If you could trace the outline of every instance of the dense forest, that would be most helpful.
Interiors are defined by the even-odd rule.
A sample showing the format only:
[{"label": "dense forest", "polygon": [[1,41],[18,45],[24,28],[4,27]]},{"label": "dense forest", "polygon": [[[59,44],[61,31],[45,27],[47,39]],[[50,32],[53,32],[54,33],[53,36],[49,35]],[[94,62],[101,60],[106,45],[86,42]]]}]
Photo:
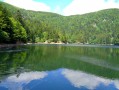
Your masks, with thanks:
[{"label": "dense forest", "polygon": [[11,15],[10,14],[4,7],[2,7],[1,3],[0,6],[0,43],[11,43],[26,42],[27,40],[27,35],[26,31],[23,27],[21,23],[20,23],[18,19],[16,19]]},{"label": "dense forest", "polygon": [[119,44],[119,9],[109,9],[103,10],[96,12],[80,15],[67,16],[63,16],[58,14],[46,12],[39,12],[21,9],[2,2],[0,2],[0,43],[12,43],[31,42],[44,42],[46,41],[50,43],[50,42],[54,42],[73,43],[94,44]]}]

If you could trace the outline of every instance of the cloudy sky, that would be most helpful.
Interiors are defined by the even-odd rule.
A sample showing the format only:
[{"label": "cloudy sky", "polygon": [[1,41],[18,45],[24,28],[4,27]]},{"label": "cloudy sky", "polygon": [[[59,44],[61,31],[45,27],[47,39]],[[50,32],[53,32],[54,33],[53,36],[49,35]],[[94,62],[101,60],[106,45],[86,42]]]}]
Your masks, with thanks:
[{"label": "cloudy sky", "polygon": [[119,8],[119,0],[3,0],[3,1],[16,6],[19,7],[29,10],[42,11],[53,12],[68,16],[68,15],[83,14],[96,11],[109,8]]}]

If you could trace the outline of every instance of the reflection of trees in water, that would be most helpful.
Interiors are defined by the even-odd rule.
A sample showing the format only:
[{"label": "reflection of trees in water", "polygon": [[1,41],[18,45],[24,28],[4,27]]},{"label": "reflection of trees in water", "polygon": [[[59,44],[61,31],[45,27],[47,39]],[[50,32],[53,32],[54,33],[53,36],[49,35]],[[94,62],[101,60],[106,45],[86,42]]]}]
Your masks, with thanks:
[{"label": "reflection of trees in water", "polygon": [[21,73],[25,72],[25,71],[24,67],[18,67],[16,70],[16,72],[17,76],[15,77],[19,77]]},{"label": "reflection of trees in water", "polygon": [[[27,55],[27,60],[24,65],[25,65],[25,67],[30,69],[32,70],[39,71],[43,71],[52,70],[60,68],[67,68],[76,70],[80,70],[97,75],[106,77],[111,78],[118,78],[119,76],[119,74],[118,69],[114,70],[110,68],[107,67],[109,66],[103,67],[100,64],[104,62],[105,62],[103,66],[107,63],[106,62],[110,64],[112,68],[115,66],[118,68],[118,66],[117,66],[119,61],[118,60],[119,56],[116,54],[119,49],[117,48],[95,47],[86,47],[62,46],[57,46],[47,45],[45,46],[34,46],[32,49],[32,45],[29,49],[28,56]],[[70,58],[66,56],[74,57],[73,56],[79,57],[77,61],[77,58]],[[87,57],[87,62],[85,59],[85,63],[83,60],[85,58],[79,58],[81,57]],[[99,62],[99,65],[94,64],[92,63],[98,62]],[[90,58],[89,61],[88,63],[88,58]],[[113,56],[114,54],[115,56],[115,57]],[[94,59],[96,60],[91,60]],[[94,61],[96,62],[91,62]],[[90,61],[91,63],[89,63]]]},{"label": "reflection of trees in water", "polygon": [[[106,62],[112,64],[110,65],[118,67],[119,49],[117,48],[93,47],[87,47],[67,46],[48,45],[44,45],[34,46],[30,45],[25,47],[29,50],[25,51],[17,52],[12,52],[8,53],[4,52],[0,53],[0,73],[0,77],[1,77],[8,74],[15,73],[17,74],[17,77],[19,77],[21,73],[25,71],[30,71],[25,68],[35,71],[43,71],[52,70],[60,68],[67,68],[76,70],[80,70],[97,75],[112,78],[117,78],[119,77],[119,73],[118,70],[113,70],[109,68],[100,66],[100,64],[98,65],[92,63],[94,63],[93,61],[97,62],[105,62],[103,66],[104,66]],[[86,57],[86,60],[83,61],[84,58],[81,57]],[[94,59],[96,60],[91,60]],[[88,59],[89,57],[89,61]],[[73,58],[70,58],[71,57]]]},{"label": "reflection of trees in water", "polygon": [[21,51],[19,52],[4,52],[0,53],[0,61],[1,59],[0,64],[0,77],[4,76],[9,74],[16,73],[15,71],[17,71],[18,67],[22,67],[23,63],[24,64],[26,57],[26,52],[25,51]]}]

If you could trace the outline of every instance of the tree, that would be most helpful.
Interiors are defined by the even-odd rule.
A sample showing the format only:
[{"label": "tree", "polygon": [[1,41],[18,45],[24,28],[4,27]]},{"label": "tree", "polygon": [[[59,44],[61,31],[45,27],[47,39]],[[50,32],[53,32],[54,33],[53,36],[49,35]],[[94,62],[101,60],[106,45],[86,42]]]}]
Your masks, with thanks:
[{"label": "tree", "polygon": [[1,6],[1,3],[0,6],[0,43],[9,43],[11,39],[11,36],[10,36],[12,33],[12,27],[11,22],[8,15],[7,10]]},{"label": "tree", "polygon": [[26,42],[27,40],[27,34],[25,30],[22,26],[21,23],[13,18],[10,18],[10,19],[12,22],[13,29],[12,40],[14,41],[11,41],[15,43],[20,42],[21,43],[22,42]]}]

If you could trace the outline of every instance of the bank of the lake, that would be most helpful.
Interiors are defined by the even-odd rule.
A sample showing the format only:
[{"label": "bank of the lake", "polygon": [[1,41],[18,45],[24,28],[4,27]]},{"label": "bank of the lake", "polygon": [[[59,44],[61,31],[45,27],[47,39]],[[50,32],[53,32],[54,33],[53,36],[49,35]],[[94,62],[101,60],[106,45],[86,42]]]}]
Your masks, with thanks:
[{"label": "bank of the lake", "polygon": [[72,46],[87,46],[90,47],[88,46],[93,47],[119,47],[119,45],[109,44],[89,44],[75,43],[61,43],[63,42],[57,43],[53,42],[49,43],[45,42],[40,42],[36,43],[28,43],[14,44],[0,44],[0,48],[9,47],[17,46],[30,45],[41,45],[39,44],[44,45],[59,45]]}]

